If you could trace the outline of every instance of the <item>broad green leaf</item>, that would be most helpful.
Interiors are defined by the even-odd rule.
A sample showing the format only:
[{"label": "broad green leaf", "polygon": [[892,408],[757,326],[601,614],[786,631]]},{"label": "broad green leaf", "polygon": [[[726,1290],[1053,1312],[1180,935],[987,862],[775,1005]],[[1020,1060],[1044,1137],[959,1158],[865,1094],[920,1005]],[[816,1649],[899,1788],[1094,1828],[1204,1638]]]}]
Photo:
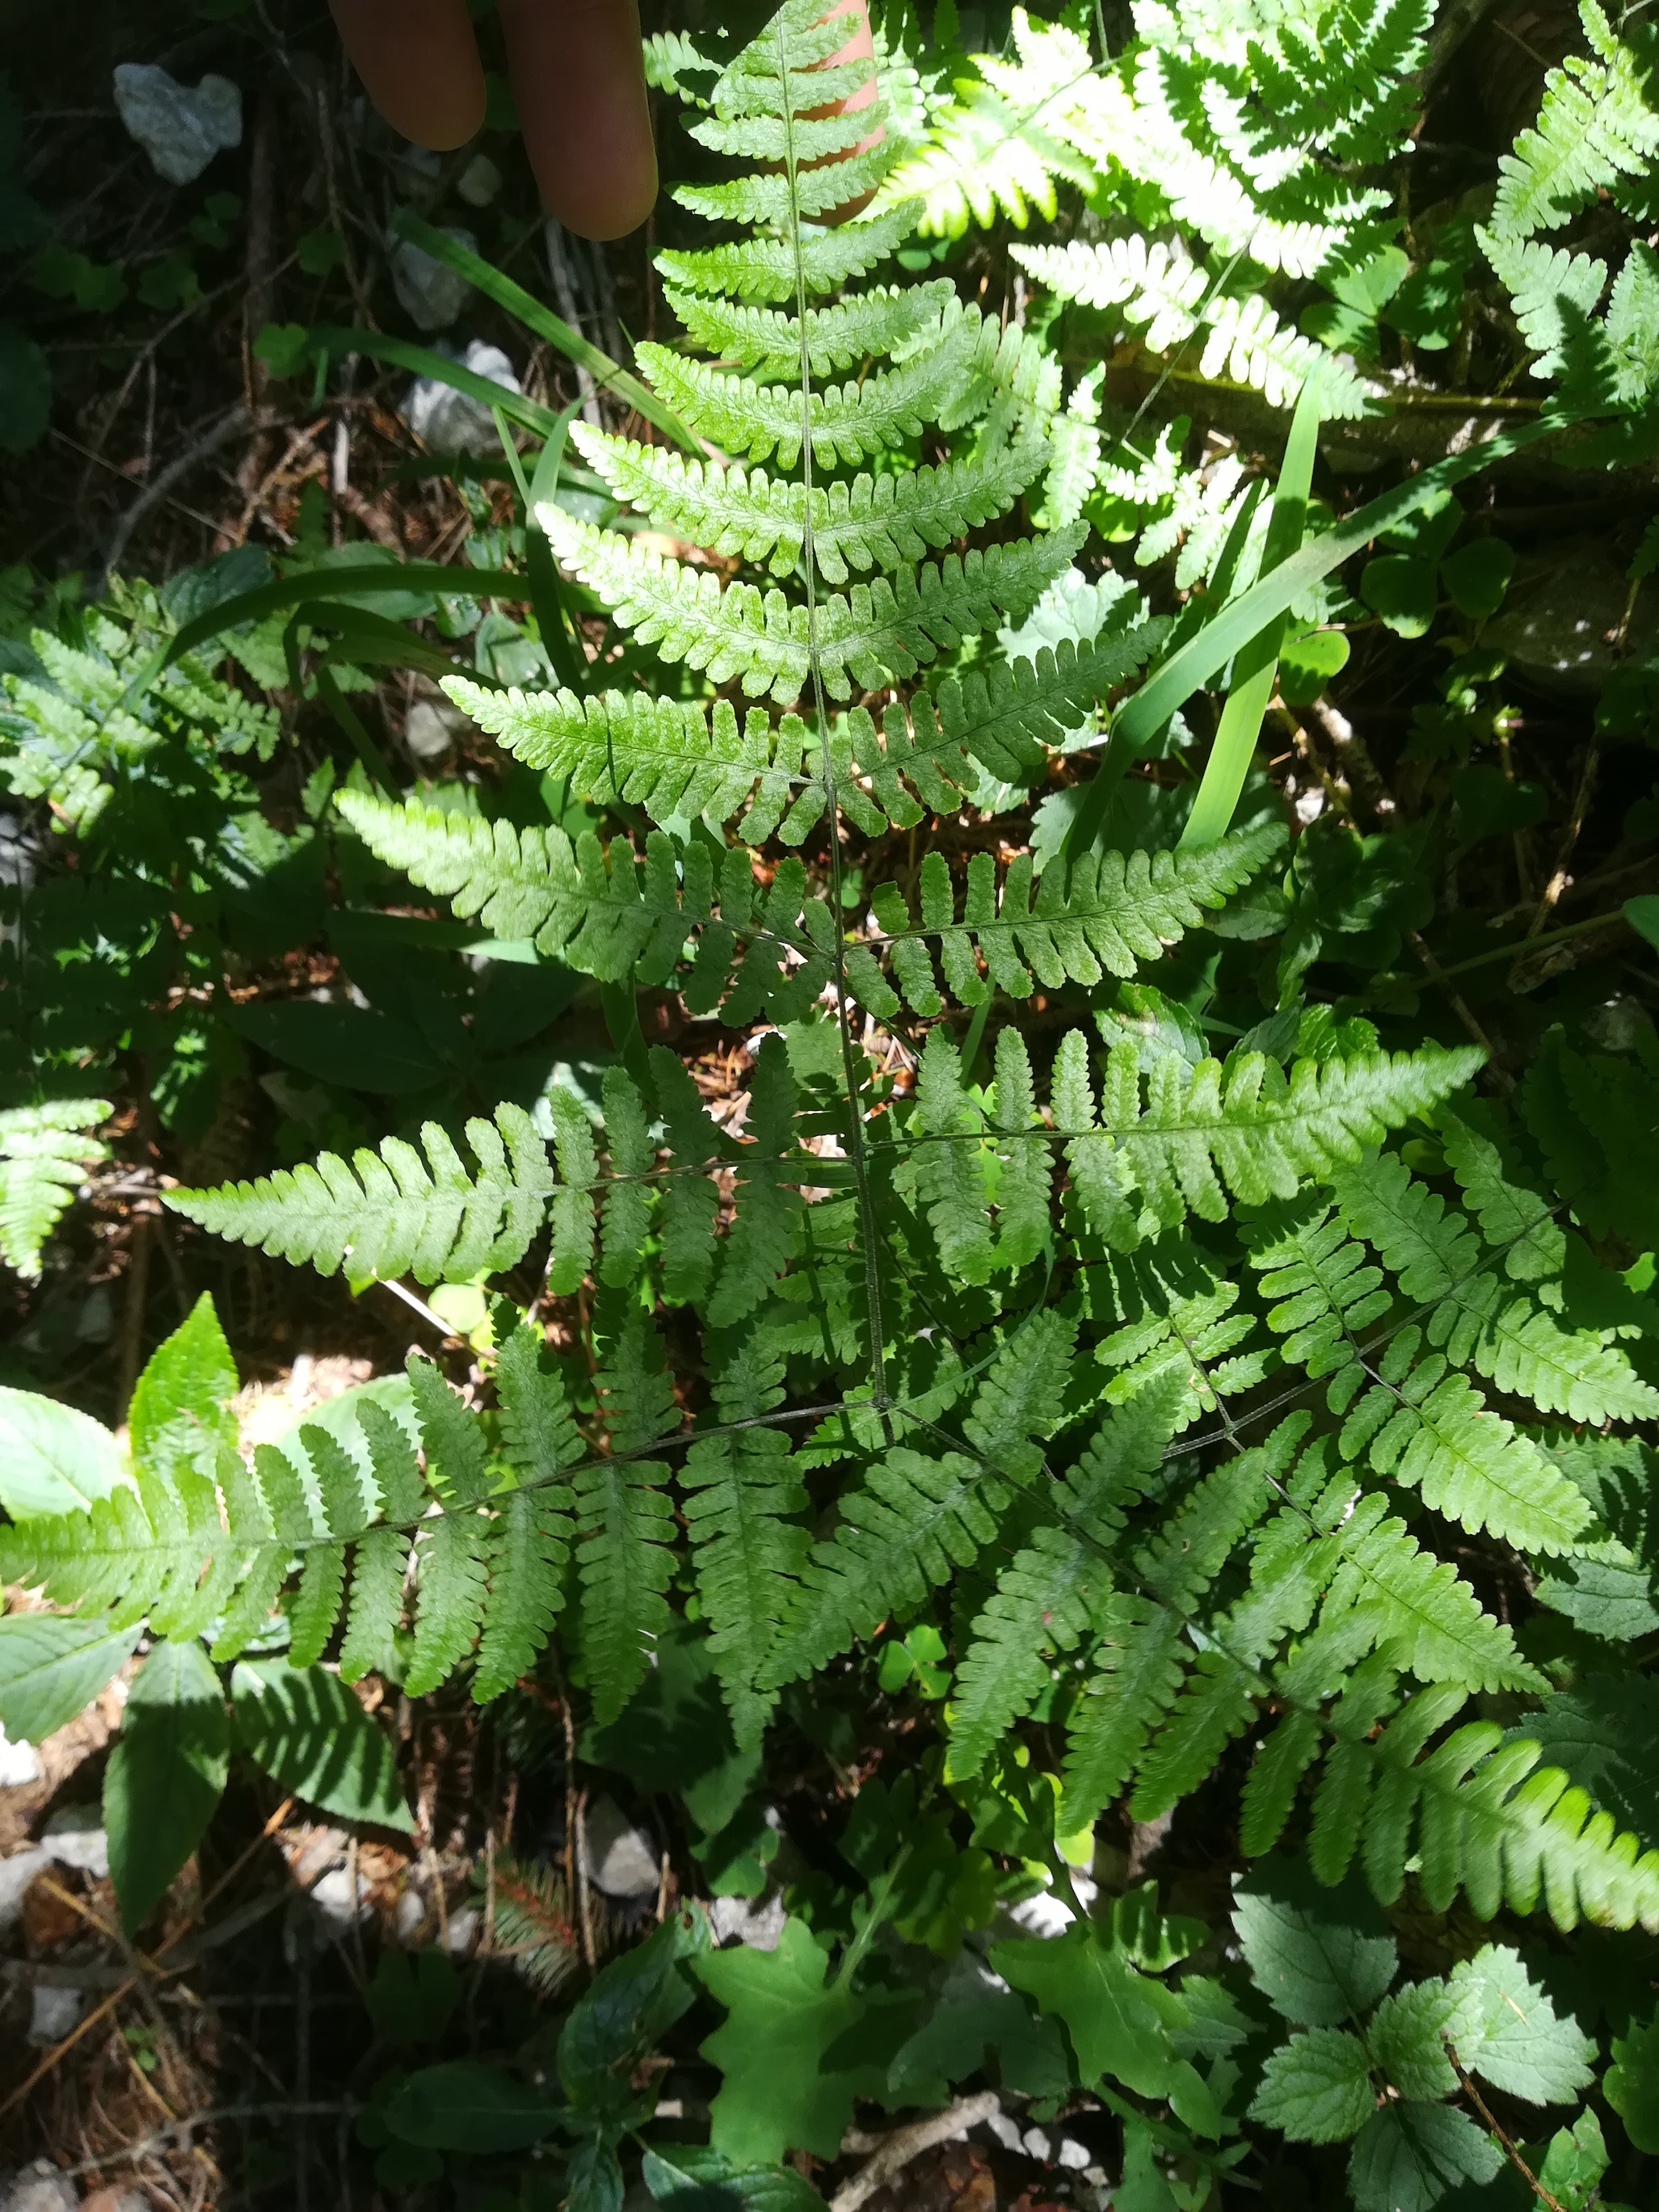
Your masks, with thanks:
[{"label": "broad green leaf", "polygon": [[231,1678],[236,1738],[243,1749],[289,1793],[340,1819],[412,1832],[413,1823],[398,1781],[391,1739],[337,1674],[319,1665],[297,1669],[283,1659],[240,1662]]},{"label": "broad green leaf", "polygon": [[1460,2061],[1497,2088],[1534,2104],[1568,2102],[1590,2083],[1595,2045],[1571,2017],[1559,2018],[1546,1991],[1530,1978],[1518,1953],[1510,1947],[1489,1945],[1453,1969],[1449,1982],[1461,2001],[1452,2033]]},{"label": "broad green leaf", "polygon": [[1347,637],[1339,631],[1313,631],[1287,640],[1281,645],[1279,666],[1279,690],[1286,703],[1294,706],[1309,704],[1320,696],[1332,679],[1346,665],[1352,652]]},{"label": "broad green leaf", "polygon": [[1249,2117],[1273,2126],[1291,2139],[1321,2143],[1345,2140],[1363,2127],[1376,2105],[1365,2046],[1346,2030],[1316,2028],[1297,2034],[1268,2057]]},{"label": "broad green leaf", "polygon": [[1430,2100],[1452,2094],[1457,2087],[1456,2076],[1446,2056],[1443,2037],[1459,2014],[1458,1995],[1444,1982],[1431,1978],[1403,1988],[1382,1998],[1366,2027],[1365,2039],[1375,2064],[1385,2073],[1391,2086],[1407,2100]]},{"label": "broad green leaf", "polygon": [[1472,620],[1485,620],[1496,614],[1504,597],[1516,559],[1512,547],[1499,538],[1488,538],[1473,541],[1441,562],[1440,578],[1459,612]]},{"label": "broad green leaf", "polygon": [[118,1483],[128,1479],[125,1458],[111,1433],[88,1415],[38,1393],[0,1387],[0,1504],[15,1520],[78,1510],[110,1493]]},{"label": "broad green leaf", "polygon": [[236,1425],[225,1404],[240,1386],[236,1367],[210,1295],[204,1293],[183,1324],[157,1348],[138,1377],[128,1415],[133,1456],[143,1464],[166,1473],[175,1456],[195,1458],[221,1443],[235,1445]]},{"label": "broad green leaf", "polygon": [[1562,2128],[1552,2139],[1538,2171],[1538,2179],[1563,2207],[1563,2212],[1587,2212],[1608,2164],[1608,2155],[1600,2122],[1593,2109],[1582,2112],[1571,2129]]},{"label": "broad green leaf", "polygon": [[1425,635],[1432,623],[1437,599],[1437,575],[1432,562],[1413,555],[1389,554],[1377,556],[1368,562],[1359,579],[1359,595],[1388,628],[1403,638],[1413,639]]},{"label": "broad green leaf", "polygon": [[142,1623],[115,1630],[102,1618],[82,1620],[48,1613],[18,1613],[0,1619],[0,1725],[13,1741],[38,1743],[76,1717],[109,1681],[137,1644]]},{"label": "broad green leaf", "polygon": [[1659,2154],[1659,2014],[1647,2022],[1633,2022],[1625,2034],[1612,2040],[1610,2050],[1613,2063],[1603,2077],[1602,2088],[1608,2103],[1618,2113],[1634,2147],[1650,2154]]},{"label": "broad green leaf", "polygon": [[1644,895],[1626,900],[1622,911],[1626,922],[1656,949],[1659,951],[1659,896]]},{"label": "broad green leaf", "polygon": [[1354,2212],[1429,2212],[1443,2197],[1463,2183],[1482,2184],[1491,2180],[1506,2161],[1497,2143],[1460,2112],[1442,2105],[1405,2102],[1387,2106],[1372,2115],[1355,2142],[1348,2169]]},{"label": "broad green leaf", "polygon": [[476,2062],[459,2062],[418,2070],[406,2078],[380,2110],[388,2129],[403,2142],[424,2148],[479,2154],[521,2149],[543,2140],[558,2128],[562,2108],[545,2088],[518,2079],[500,2067]]},{"label": "broad green leaf", "polygon": [[642,2178],[655,2201],[673,2205],[676,2212],[821,2212],[823,2200],[807,2181],[788,2166],[742,2166],[705,2147],[665,2145],[646,2150]]},{"label": "broad green leaf", "polygon": [[1169,2029],[1181,2016],[1180,2001],[1162,1984],[1138,1973],[1121,1952],[1111,1947],[1092,1923],[1074,1923],[1055,1938],[1001,1942],[987,1954],[994,1969],[1015,1988],[1032,1996],[1044,2014],[1060,2017],[1067,2029],[1085,2083],[1109,2075],[1139,2094],[1157,2097],[1168,2094],[1176,2059]]},{"label": "broad green leaf", "polygon": [[582,2136],[566,2163],[562,2212],[622,2212],[625,2185],[615,2143],[611,2133],[593,2130]]},{"label": "broad green leaf", "polygon": [[134,1683],[106,1771],[103,1802],[112,1875],[125,1931],[134,1934],[198,1846],[223,1792],[228,1768],[229,1724],[219,1679],[198,1642],[161,1642],[152,1650]]},{"label": "broad green leaf", "polygon": [[1245,1957],[1257,1985],[1281,2015],[1306,2026],[1336,2026],[1366,2013],[1393,1980],[1398,1957],[1384,1915],[1363,1882],[1352,1875],[1334,1889],[1318,1885],[1305,1863],[1275,1854],[1260,1862],[1236,1887],[1233,1919]]},{"label": "broad green leaf", "polygon": [[776,1949],[768,1952],[744,1946],[708,1954],[694,1962],[693,1971],[729,2014],[726,2023],[702,2044],[701,2052],[724,2077],[711,2107],[713,2147],[738,2166],[776,2164],[791,2148],[836,2157],[856,2097],[880,2095],[891,2050],[908,2025],[912,2001],[856,1995],[840,1982],[826,1985],[827,1958],[803,1921],[787,1918]]},{"label": "broad green leaf", "polygon": [[694,1957],[706,1939],[702,1915],[666,1920],[647,1940],[608,1962],[572,2011],[561,2039],[558,2054],[560,2079],[573,2107],[596,2122],[639,2124],[640,2096],[632,2079],[639,2061],[694,2000],[694,1987],[679,1970],[682,1960]]}]

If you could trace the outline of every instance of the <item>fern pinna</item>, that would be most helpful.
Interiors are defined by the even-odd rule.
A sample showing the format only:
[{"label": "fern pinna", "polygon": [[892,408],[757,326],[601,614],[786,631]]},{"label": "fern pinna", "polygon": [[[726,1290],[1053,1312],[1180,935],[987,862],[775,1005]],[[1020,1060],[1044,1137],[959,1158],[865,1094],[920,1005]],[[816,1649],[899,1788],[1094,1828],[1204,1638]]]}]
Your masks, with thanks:
[{"label": "fern pinna", "polygon": [[[1080,530],[1019,526],[1057,452],[1039,359],[949,285],[866,283],[905,237],[915,208],[820,221],[881,180],[899,135],[835,166],[882,118],[824,112],[864,82],[812,0],[794,0],[724,70],[683,60],[704,144],[762,167],[679,198],[736,235],[659,263],[687,343],[641,348],[641,368],[705,445],[697,457],[586,428],[583,458],[676,553],[544,507],[538,517],[560,561],[664,666],[663,688],[501,695],[451,687],[507,750],[638,823],[605,842],[347,793],[341,812],[370,851],[465,915],[617,992],[660,988],[741,1038],[751,1066],[742,1115],[714,1119],[682,1058],[623,1023],[597,1120],[571,1092],[222,1189],[173,1194],[191,1220],[297,1262],[432,1285],[537,1269],[553,1297],[580,1297],[592,1393],[580,1402],[537,1324],[496,1309],[492,1403],[465,1405],[422,1358],[410,1363],[417,1440],[372,1406],[361,1415],[368,1461],[307,1431],[308,1474],[280,1453],[179,1452],[86,1512],[30,1519],[0,1537],[3,1577],[231,1656],[283,1607],[296,1658],[396,1671],[412,1693],[463,1669],[482,1700],[525,1675],[556,1632],[603,1724],[641,1689],[661,1638],[695,1623],[740,1745],[755,1746],[789,1686],[918,1620],[943,1624],[953,1668],[940,1778],[964,1800],[1031,1723],[1060,1744],[1051,1823],[1070,1834],[1113,1804],[1155,1820],[1220,1771],[1237,1788],[1248,1853],[1297,1832],[1324,1882],[1358,1867],[1385,1900],[1412,1875],[1431,1900],[1659,1927],[1659,1864],[1473,1698],[1522,1711],[1550,1692],[1492,1594],[1524,1573],[1547,1595],[1618,1545],[1595,1501],[1596,1456],[1659,1409],[1638,1341],[1651,1310],[1597,1258],[1609,1228],[1562,1178],[1547,1097],[1499,1108],[1469,1096],[1480,1052],[1436,1043],[1391,1051],[1366,1021],[1290,1007],[1216,1057],[1119,986],[1188,946],[1206,960],[1250,939],[1241,903],[1281,865],[1286,830],[1259,819],[1206,848],[999,860],[987,836],[964,869],[908,838],[930,816],[984,823],[1009,786],[1029,788],[1159,644],[1133,593],[1062,587],[1093,624],[1025,652],[1020,628],[1077,556]],[[843,823],[886,858],[867,887],[842,870]]]}]

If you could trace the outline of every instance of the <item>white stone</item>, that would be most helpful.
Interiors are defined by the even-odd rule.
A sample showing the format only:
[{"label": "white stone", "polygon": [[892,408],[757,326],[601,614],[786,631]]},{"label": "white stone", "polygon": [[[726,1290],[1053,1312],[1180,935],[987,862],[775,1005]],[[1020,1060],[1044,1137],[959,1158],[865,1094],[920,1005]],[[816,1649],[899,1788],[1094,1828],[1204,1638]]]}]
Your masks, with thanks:
[{"label": "white stone", "polygon": [[411,1887],[404,1889],[398,1899],[393,1916],[394,1931],[401,1942],[409,1942],[422,1927],[427,1918],[427,1907],[418,1892]]},{"label": "white stone", "polygon": [[349,1932],[355,1920],[361,1923],[368,1919],[373,1909],[360,1880],[355,1880],[349,1869],[337,1868],[324,1874],[307,1892],[312,1906],[331,1936],[338,1940]]},{"label": "white stone", "polygon": [[1052,2149],[1050,2139],[1045,2131],[1037,2127],[1031,2127],[1023,2136],[1023,2144],[1026,2154],[1034,2160],[1046,2164],[1051,2160]]},{"label": "white stone", "polygon": [[0,2212],[74,2212],[81,2198],[74,2183],[46,2159],[40,2159],[16,2173],[0,2179]]},{"label": "white stone", "polygon": [[739,1942],[766,1952],[777,1949],[786,1917],[782,1893],[778,1890],[757,1900],[732,1896],[714,1899],[709,1907],[710,1924],[718,1943]]},{"label": "white stone", "polygon": [[97,1881],[107,1877],[109,1870],[109,1847],[100,1808],[88,1804],[64,1806],[51,1816],[42,1834],[42,1843],[46,1851],[58,1863],[85,1872]]},{"label": "white stone", "polygon": [[1091,2154],[1081,2142],[1073,2137],[1063,2136],[1055,2153],[1055,2161],[1060,2167],[1083,2172],[1091,2166]]},{"label": "white stone", "polygon": [[[435,378],[421,378],[410,386],[401,410],[409,427],[432,451],[484,455],[500,454],[501,446],[492,410],[477,399]],[[460,353],[449,356],[473,374],[516,396],[522,389],[508,356],[497,347],[475,338]]]},{"label": "white stone", "polygon": [[463,1956],[469,1955],[476,1947],[481,1923],[481,1915],[476,1907],[468,1906],[448,1915],[445,1933],[445,1948],[452,1955]]},{"label": "white stone", "polygon": [[[457,319],[471,295],[471,287],[464,277],[408,240],[395,246],[390,257],[391,275],[398,298],[413,320],[424,331],[434,331],[447,328]],[[471,252],[477,251],[477,237],[465,229],[449,228],[443,234]]]},{"label": "white stone", "polygon": [[185,185],[201,175],[218,152],[240,145],[242,136],[242,100],[240,88],[225,77],[207,74],[193,89],[179,83],[159,65],[126,63],[114,70],[114,99],[124,125],[163,179],[174,185]]},{"label": "white stone", "polygon": [[85,1993],[80,1990],[36,1985],[32,1993],[32,2010],[26,2039],[33,2045],[49,2048],[63,2039],[78,2022],[85,2004]]},{"label": "white stone", "polygon": [[607,1895],[616,1898],[638,1898],[657,1894],[660,1881],[660,1862],[651,1840],[629,1820],[611,1797],[602,1795],[589,1802],[583,1821],[583,1849],[590,1881]]},{"label": "white stone", "polygon": [[497,165],[484,153],[475,154],[460,174],[456,185],[457,193],[468,205],[481,209],[489,205],[499,196],[503,182],[502,173]]},{"label": "white stone", "polygon": [[9,1935],[20,1921],[23,1895],[38,1874],[52,1863],[51,1854],[43,1847],[33,1846],[0,1860],[0,1938]]},{"label": "white stone", "polygon": [[40,1779],[41,1770],[34,1747],[26,1742],[12,1742],[0,1726],[0,1788],[25,1786]]},{"label": "white stone", "polygon": [[1024,2134],[1018,2123],[1006,2112],[1000,2111],[988,2118],[986,2124],[998,2141],[1011,2152],[1018,2154],[1024,2148]]},{"label": "white stone", "polygon": [[403,742],[416,768],[429,771],[447,761],[453,750],[458,733],[467,726],[467,716],[447,702],[417,699],[411,706],[405,720]]}]

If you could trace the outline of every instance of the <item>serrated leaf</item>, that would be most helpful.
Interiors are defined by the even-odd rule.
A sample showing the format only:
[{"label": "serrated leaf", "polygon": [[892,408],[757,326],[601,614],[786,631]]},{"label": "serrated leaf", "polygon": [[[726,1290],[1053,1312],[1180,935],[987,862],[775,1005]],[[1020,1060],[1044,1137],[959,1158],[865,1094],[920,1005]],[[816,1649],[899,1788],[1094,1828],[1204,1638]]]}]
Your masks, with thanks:
[{"label": "serrated leaf", "polygon": [[1405,2102],[1385,2106],[1372,2116],[1356,2141],[1348,2167],[1354,2212],[1428,2212],[1460,2184],[1490,2182],[1505,2162],[1497,2144],[1462,2112],[1441,2105]]},{"label": "serrated leaf", "polygon": [[173,1457],[198,1458],[222,1443],[235,1445],[235,1423],[225,1407],[240,1386],[237,1370],[210,1296],[204,1292],[182,1325],[158,1347],[137,1378],[128,1415],[132,1455],[142,1464],[167,1473]]},{"label": "serrated leaf", "polygon": [[1249,2118],[1271,2124],[1293,2140],[1325,2143],[1343,2140],[1358,2132],[1371,2114],[1376,2102],[1365,2045],[1346,2030],[1315,2028],[1296,2035],[1270,2056],[1263,2070],[1261,2085],[1249,2109]]},{"label": "serrated leaf", "polygon": [[1388,1987],[1397,1967],[1397,1953],[1382,1911],[1361,1882],[1351,1878],[1332,1889],[1318,1885],[1306,1863],[1275,1854],[1258,1863],[1236,1887],[1233,1921],[1256,1986],[1283,2016],[1304,2025],[1332,2027],[1364,2016]]},{"label": "serrated leaf", "polygon": [[1012,1985],[1035,1998],[1042,2013],[1060,2018],[1071,2038],[1083,2081],[1090,2084],[1109,2075],[1140,2095],[1167,2096],[1176,2062],[1169,2029],[1180,2013],[1179,2002],[1163,1984],[1140,1974],[1092,1923],[1074,1923],[1054,1938],[997,1943],[988,1954],[991,1966]]},{"label": "serrated leaf", "polygon": [[1528,1975],[1518,1953],[1508,1946],[1486,1945],[1472,1959],[1455,1966],[1449,1981],[1462,2002],[1453,2034],[1461,2063],[1498,2089],[1535,2104],[1570,2102],[1592,2080],[1589,2061],[1597,2048],[1571,2017],[1559,2017],[1547,1993]]}]

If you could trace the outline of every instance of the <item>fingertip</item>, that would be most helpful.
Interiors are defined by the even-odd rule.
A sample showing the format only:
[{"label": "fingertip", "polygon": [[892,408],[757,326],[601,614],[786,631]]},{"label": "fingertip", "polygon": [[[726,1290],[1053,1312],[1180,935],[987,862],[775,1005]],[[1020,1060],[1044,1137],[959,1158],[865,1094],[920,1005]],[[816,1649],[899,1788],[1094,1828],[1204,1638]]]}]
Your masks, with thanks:
[{"label": "fingertip", "polygon": [[498,0],[523,136],[547,210],[574,233],[599,240],[619,238],[644,223],[657,198],[658,172],[646,92],[637,8],[630,0]]},{"label": "fingertip", "polygon": [[393,128],[415,143],[438,151],[452,150],[475,136],[485,119],[486,90],[482,64],[463,0],[328,0],[343,44],[371,101]]}]

